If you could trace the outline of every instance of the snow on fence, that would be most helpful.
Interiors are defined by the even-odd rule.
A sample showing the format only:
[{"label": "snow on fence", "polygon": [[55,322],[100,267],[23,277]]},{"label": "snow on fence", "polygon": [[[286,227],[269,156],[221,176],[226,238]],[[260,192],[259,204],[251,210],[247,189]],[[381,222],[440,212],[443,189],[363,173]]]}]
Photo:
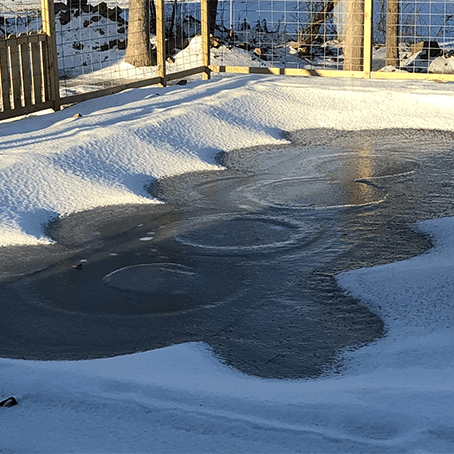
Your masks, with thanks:
[{"label": "snow on fence", "polygon": [[212,72],[251,73],[332,76],[336,77],[411,78],[454,80],[454,4],[449,0],[179,0],[92,0],[65,0],[66,3],[49,0],[4,0],[0,0],[0,62],[1,74],[0,119],[49,107],[58,108],[61,103],[70,103],[117,92],[126,88],[155,84],[164,84],[198,74],[207,79]]}]

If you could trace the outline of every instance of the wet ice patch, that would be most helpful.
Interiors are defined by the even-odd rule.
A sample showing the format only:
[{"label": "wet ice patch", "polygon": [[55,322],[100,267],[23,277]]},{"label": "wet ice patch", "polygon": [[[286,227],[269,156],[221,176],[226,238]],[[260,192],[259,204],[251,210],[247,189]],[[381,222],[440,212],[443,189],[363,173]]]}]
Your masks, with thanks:
[{"label": "wet ice patch", "polygon": [[204,252],[215,253],[239,254],[244,253],[273,252],[279,249],[304,245],[318,236],[319,231],[308,223],[302,222],[287,221],[277,217],[245,215],[238,217],[232,217],[232,215],[207,215],[180,223],[175,239],[181,244],[199,249]]},{"label": "wet ice patch", "polygon": [[307,161],[320,173],[336,180],[351,181],[357,179],[377,179],[395,176],[402,176],[416,171],[419,167],[418,161],[390,155],[380,156],[371,153],[371,150],[363,150],[361,157],[361,153],[334,154],[336,155],[314,158]]},{"label": "wet ice patch", "polygon": [[151,314],[163,316],[177,315],[197,310],[201,310],[223,304],[241,287],[241,277],[226,279],[221,286],[215,284],[217,280],[206,271],[213,272],[212,267],[195,267],[174,263],[150,263],[124,267],[107,274],[101,281],[115,293],[110,300],[110,305],[100,309],[104,312],[114,313],[141,314]]},{"label": "wet ice patch", "polygon": [[197,274],[187,267],[182,265],[172,264],[140,264],[119,269],[107,275],[103,278],[104,283],[109,286],[124,291],[153,294],[155,296],[180,295],[186,293],[188,288]]},{"label": "wet ice patch", "polygon": [[257,182],[244,188],[244,193],[254,202],[262,206],[278,206],[283,205],[304,208],[328,208],[365,205],[373,203],[378,203],[384,200],[386,192],[380,188],[369,185],[346,184],[321,178],[284,178],[278,180]]}]

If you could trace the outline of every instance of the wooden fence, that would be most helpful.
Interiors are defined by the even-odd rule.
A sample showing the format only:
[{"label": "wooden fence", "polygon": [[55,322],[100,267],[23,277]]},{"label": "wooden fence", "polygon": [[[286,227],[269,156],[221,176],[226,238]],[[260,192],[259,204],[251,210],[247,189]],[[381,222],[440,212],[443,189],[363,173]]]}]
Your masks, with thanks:
[{"label": "wooden fence", "polygon": [[44,32],[30,32],[29,34],[11,35],[5,40],[0,41],[1,106],[0,119],[26,114],[34,111],[49,108],[56,108],[55,101],[52,97],[51,82],[49,66],[49,36]]},{"label": "wooden fence", "polygon": [[30,113],[36,111],[50,108],[57,110],[60,105],[58,89],[58,74],[54,26],[55,22],[53,0],[42,0],[43,29],[39,32],[33,31],[28,34],[11,35],[0,41],[0,120]]},{"label": "wooden fence", "polygon": [[156,41],[158,66],[157,77],[132,82],[97,91],[60,98],[59,88],[58,65],[56,40],[54,0],[41,0],[42,14],[42,30],[38,32],[32,32],[28,34],[10,35],[5,39],[0,39],[0,120],[30,113],[50,108],[57,111],[62,103],[72,103],[116,93],[129,88],[136,88],[156,84],[165,86],[168,81],[201,73],[206,81],[209,77],[209,45],[207,0],[201,0],[202,10],[202,26],[203,42],[202,47],[203,59],[202,66],[172,74],[166,74],[164,0],[156,0],[157,24],[157,37]]}]

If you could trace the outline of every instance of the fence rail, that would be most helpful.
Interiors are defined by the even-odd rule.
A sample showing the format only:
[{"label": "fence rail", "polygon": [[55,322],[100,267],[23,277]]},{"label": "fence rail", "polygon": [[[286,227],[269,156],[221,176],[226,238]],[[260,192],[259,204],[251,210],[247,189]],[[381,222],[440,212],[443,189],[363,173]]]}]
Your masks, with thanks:
[{"label": "fence rail", "polygon": [[[68,0],[64,3],[56,3],[52,0],[41,0],[41,21],[27,22],[27,27],[40,25],[41,31],[32,30],[8,32],[8,21],[0,14],[0,120],[48,108],[59,109],[60,104],[72,103],[152,84],[166,85],[170,81],[199,74],[205,81],[214,72],[385,79],[419,79],[443,81],[454,81],[454,3],[448,0],[199,0],[189,3],[179,0],[149,0],[150,40],[147,52],[151,53],[152,65],[144,68],[127,64],[127,42],[130,37],[131,24],[126,0],[109,0],[93,6],[85,0]],[[213,3],[218,14],[213,25]],[[243,52],[245,57],[242,61],[238,52]]]}]

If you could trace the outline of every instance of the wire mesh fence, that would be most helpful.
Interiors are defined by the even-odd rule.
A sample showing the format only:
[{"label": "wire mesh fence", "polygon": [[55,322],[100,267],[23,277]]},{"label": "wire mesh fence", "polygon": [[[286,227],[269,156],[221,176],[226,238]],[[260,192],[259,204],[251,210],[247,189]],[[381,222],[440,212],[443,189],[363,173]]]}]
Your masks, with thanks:
[{"label": "wire mesh fence", "polygon": [[374,69],[395,70],[418,74],[454,74],[453,46],[454,42],[454,4],[450,1],[433,0],[429,1],[404,1],[388,0],[387,4],[381,4],[375,16],[376,21],[374,27],[376,42],[374,56]]},{"label": "wire mesh fence", "polygon": [[21,33],[28,33],[31,31],[39,31],[42,27],[41,4],[34,0],[18,0],[12,1],[0,0],[0,39],[6,39],[8,35],[12,34],[17,35]]},{"label": "wire mesh fence", "polygon": [[[151,83],[165,83],[174,79],[211,71],[246,72],[265,72],[308,75],[312,74],[351,77],[400,78],[441,76],[454,79],[454,2],[450,0],[167,0],[69,0],[54,3],[50,0],[0,0],[0,44],[1,87],[0,112],[10,105],[23,105],[30,93],[23,89],[20,96],[14,92],[14,80],[20,78],[24,85],[35,83],[34,68],[28,70],[26,63],[36,57],[31,42],[28,50],[22,52],[24,37],[40,31],[43,26],[41,4],[49,3],[55,15],[55,34],[59,97],[69,102],[81,100],[80,96],[87,93],[107,94],[123,87]],[[42,60],[46,57],[42,46],[40,53]],[[36,90],[32,88],[31,95],[37,99]],[[12,88],[6,91],[7,82]],[[32,76],[23,76],[31,71]],[[43,73],[42,78],[51,77]],[[22,41],[13,40],[19,36]]]},{"label": "wire mesh fence", "polygon": [[[66,4],[56,4],[56,27],[59,75],[62,96],[69,96],[84,92],[126,84],[132,81],[146,80],[158,76],[157,65],[156,26],[156,8],[153,1],[148,2],[146,14],[146,44],[141,52],[141,39],[143,43],[143,23],[136,24],[137,20],[144,21],[144,16],[136,17],[131,13],[127,3],[110,1],[108,5],[104,2],[92,5],[83,0],[71,0]],[[184,50],[189,46],[191,38],[200,33],[200,3],[169,3],[164,4],[166,36],[166,72],[170,74],[201,65],[195,54]],[[127,53],[127,43],[128,39],[134,52]],[[137,38],[134,30],[139,30]]]},{"label": "wire mesh fence", "polygon": [[250,67],[307,68],[342,69],[343,61],[342,46],[337,34],[333,19],[334,2],[279,0],[250,0],[239,2],[223,0],[219,2],[215,35],[219,42],[219,51],[212,50],[212,65],[241,65],[246,62]]},{"label": "wire mesh fence", "polygon": [[[212,52],[212,65],[241,65],[250,59],[249,67],[297,68],[311,70],[366,70],[369,65],[373,71],[389,72],[407,74],[454,74],[454,2],[447,0],[374,0],[371,10],[370,29],[367,20],[367,1],[355,0],[306,0],[302,1],[284,0],[247,0],[239,2],[232,0],[219,0],[216,33],[222,51]],[[373,45],[370,51],[370,63],[366,57],[368,41]],[[238,52],[231,52],[232,48],[244,50],[245,56]]]},{"label": "wire mesh fence", "polygon": [[[133,11],[131,22],[129,2],[125,0],[102,2],[82,0],[69,0],[54,3],[55,21],[55,35],[57,54],[60,97],[64,99],[77,99],[78,95],[101,91],[142,81],[160,82],[157,58],[156,17],[157,8],[154,0],[146,1],[146,33],[144,34],[143,15],[139,23],[135,20]],[[201,44],[201,2],[184,2],[170,1],[163,3],[165,48],[164,65],[164,72],[169,80],[177,73],[187,72],[202,65]],[[41,5],[40,0],[2,0],[0,4],[0,40],[42,29]],[[134,40],[135,30],[139,30],[139,40],[146,39],[149,60],[145,62],[136,61],[130,54],[137,54]],[[131,43],[129,59],[127,45],[128,39]]]}]

